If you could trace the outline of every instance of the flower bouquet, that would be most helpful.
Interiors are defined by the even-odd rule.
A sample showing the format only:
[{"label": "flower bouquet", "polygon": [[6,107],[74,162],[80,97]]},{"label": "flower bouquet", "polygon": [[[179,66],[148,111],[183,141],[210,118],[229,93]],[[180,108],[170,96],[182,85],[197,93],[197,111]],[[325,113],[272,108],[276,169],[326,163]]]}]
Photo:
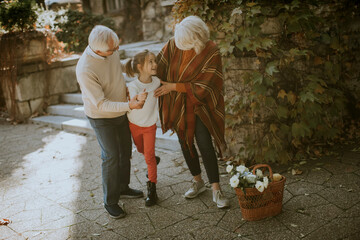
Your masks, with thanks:
[{"label": "flower bouquet", "polygon": [[[267,217],[274,216],[280,213],[282,209],[282,205],[283,193],[285,181],[285,177],[278,174],[273,174],[270,166],[265,164],[259,164],[254,166],[249,169],[243,165],[236,165],[228,163],[226,170],[232,177],[230,179],[230,185],[235,189],[240,206],[243,218],[250,221],[255,220],[259,220]],[[265,175],[261,169],[267,169],[270,175]]]},{"label": "flower bouquet", "polygon": [[247,188],[251,188],[255,187],[259,192],[262,192],[268,187],[269,183],[269,179],[268,177],[263,175],[263,173],[261,169],[256,169],[255,174],[249,171],[249,169],[243,165],[235,166],[231,164],[229,164],[226,168],[227,172],[233,176],[230,179],[230,185],[234,188],[240,188],[244,193],[246,195],[245,189]]}]

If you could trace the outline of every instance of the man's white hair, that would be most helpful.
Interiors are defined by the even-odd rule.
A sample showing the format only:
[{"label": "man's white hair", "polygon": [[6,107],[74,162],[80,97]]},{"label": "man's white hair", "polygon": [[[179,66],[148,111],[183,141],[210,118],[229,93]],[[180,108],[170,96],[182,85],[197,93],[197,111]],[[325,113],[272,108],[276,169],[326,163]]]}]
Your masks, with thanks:
[{"label": "man's white hair", "polygon": [[115,47],[119,45],[119,39],[116,33],[111,29],[105,26],[101,25],[96,25],[92,30],[89,36],[88,40],[90,48],[94,51],[100,51],[105,52],[112,49],[109,49],[109,40],[112,39],[114,44],[113,46]]},{"label": "man's white hair", "polygon": [[175,38],[175,43],[178,48],[182,50],[187,50],[194,49],[197,55],[204,49],[206,43],[209,39],[210,35],[209,29],[205,22],[200,18],[196,16],[189,16],[185,18],[179,23],[177,25],[176,23],[174,36]]}]

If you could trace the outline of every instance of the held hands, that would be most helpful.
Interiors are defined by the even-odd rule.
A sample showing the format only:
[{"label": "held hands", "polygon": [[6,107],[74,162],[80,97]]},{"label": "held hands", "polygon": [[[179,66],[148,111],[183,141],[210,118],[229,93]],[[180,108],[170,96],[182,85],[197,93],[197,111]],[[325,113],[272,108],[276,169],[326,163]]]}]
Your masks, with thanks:
[{"label": "held hands", "polygon": [[148,93],[148,91],[147,93],[145,88],[142,93],[141,91],[141,93],[137,95],[137,100],[141,102],[142,101],[146,102],[145,101],[147,97]]},{"label": "held hands", "polygon": [[172,91],[175,91],[176,89],[176,83],[170,83],[162,81],[161,82],[162,86],[161,86],[155,90],[154,95],[156,97],[157,97],[167,94]]},{"label": "held hands", "polygon": [[131,110],[134,109],[142,109],[143,106],[147,97],[148,93],[144,88],[144,91],[139,94],[134,96],[129,102],[129,107]]}]

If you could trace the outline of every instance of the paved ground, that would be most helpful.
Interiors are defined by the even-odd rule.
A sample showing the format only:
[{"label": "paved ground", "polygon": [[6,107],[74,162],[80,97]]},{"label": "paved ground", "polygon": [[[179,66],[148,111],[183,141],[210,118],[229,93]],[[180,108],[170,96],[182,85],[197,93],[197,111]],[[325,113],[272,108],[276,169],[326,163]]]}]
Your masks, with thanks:
[{"label": "paved ground", "polygon": [[[100,170],[99,149],[95,138],[56,130],[50,128],[27,124],[12,126],[0,120],[0,218],[7,218],[11,220],[10,224],[0,226],[0,239],[184,239],[359,239],[360,229],[360,154],[358,145],[337,149],[337,155],[319,160],[308,160],[306,164],[301,165],[302,175],[293,175],[287,171],[289,166],[273,166],[275,172],[280,172],[287,177],[283,203],[283,212],[278,216],[255,222],[243,221],[234,190],[229,186],[225,166],[221,166],[221,182],[226,195],[231,199],[231,209],[218,210],[211,200],[211,192],[210,188],[197,199],[189,200],[184,199],[183,194],[189,186],[191,177],[180,152],[156,152],[162,158],[158,173],[158,192],[160,200],[157,206],[145,207],[143,199],[122,200],[128,215],[125,219],[114,220],[108,217],[102,206],[102,194]],[[145,191],[145,179],[146,166],[144,160],[138,153],[134,152],[132,164],[131,186]]]}]

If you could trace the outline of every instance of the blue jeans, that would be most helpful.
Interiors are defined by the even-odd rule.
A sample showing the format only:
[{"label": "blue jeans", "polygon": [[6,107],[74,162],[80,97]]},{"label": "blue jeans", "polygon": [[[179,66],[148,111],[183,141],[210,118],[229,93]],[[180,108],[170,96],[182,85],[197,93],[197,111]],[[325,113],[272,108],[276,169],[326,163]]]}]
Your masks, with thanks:
[{"label": "blue jeans", "polygon": [[[195,131],[195,136],[198,148],[199,148],[202,158],[205,169],[210,183],[219,183],[219,175],[218,162],[215,150],[213,146],[212,139],[211,135],[207,128],[203,123],[198,116],[196,116]],[[193,157],[189,150],[185,145],[184,141],[179,138],[179,140],[185,160],[192,175],[192,176],[196,176],[202,173],[201,172],[200,163],[198,153],[196,149],[194,144],[192,145]]]},{"label": "blue jeans", "polygon": [[121,192],[127,189],[130,181],[130,161],[132,149],[131,135],[126,114],[122,116],[114,118],[109,118],[95,119],[88,117],[90,123],[95,132],[98,141],[101,148],[102,168],[102,181],[104,197],[104,204],[109,205],[118,204]]}]

